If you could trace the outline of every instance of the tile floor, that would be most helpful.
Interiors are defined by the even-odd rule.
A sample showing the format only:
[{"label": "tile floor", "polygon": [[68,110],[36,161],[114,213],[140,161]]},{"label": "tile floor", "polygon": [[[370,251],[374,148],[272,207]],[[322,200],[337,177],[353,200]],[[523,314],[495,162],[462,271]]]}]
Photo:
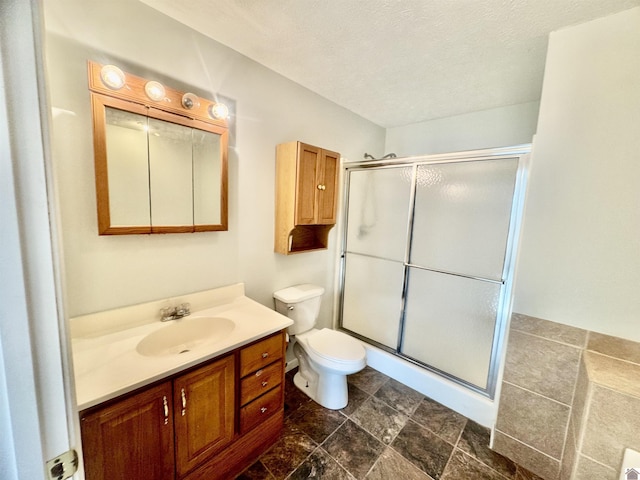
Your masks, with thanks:
[{"label": "tile floor", "polygon": [[283,434],[279,441],[242,474],[238,476],[237,480],[293,480],[309,478],[331,480],[467,480],[542,480],[489,449],[489,430],[406,386],[367,366],[363,371],[349,377],[349,404],[343,410],[335,411],[325,409],[309,399],[292,384],[293,372],[287,373],[285,391],[285,424]]}]

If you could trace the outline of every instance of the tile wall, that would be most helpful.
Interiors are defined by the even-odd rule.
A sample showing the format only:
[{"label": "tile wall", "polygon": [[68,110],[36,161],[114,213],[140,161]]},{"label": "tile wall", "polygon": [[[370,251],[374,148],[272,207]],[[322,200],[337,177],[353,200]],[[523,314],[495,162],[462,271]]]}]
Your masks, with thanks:
[{"label": "tile wall", "polygon": [[616,480],[625,447],[640,450],[640,343],[596,333],[520,314],[514,314],[512,318],[497,420],[493,434],[493,449],[547,480]]}]

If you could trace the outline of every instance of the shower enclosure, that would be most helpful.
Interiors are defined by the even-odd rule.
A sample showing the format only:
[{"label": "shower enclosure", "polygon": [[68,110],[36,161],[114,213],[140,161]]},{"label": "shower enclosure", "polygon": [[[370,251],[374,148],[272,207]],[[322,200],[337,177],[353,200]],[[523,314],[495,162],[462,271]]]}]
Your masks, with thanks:
[{"label": "shower enclosure", "polygon": [[513,262],[523,194],[525,163],[531,147],[527,146],[399,159],[370,161],[345,164],[345,225],[341,256],[341,293],[339,301],[339,328],[373,345],[493,399],[503,336],[510,305]]}]

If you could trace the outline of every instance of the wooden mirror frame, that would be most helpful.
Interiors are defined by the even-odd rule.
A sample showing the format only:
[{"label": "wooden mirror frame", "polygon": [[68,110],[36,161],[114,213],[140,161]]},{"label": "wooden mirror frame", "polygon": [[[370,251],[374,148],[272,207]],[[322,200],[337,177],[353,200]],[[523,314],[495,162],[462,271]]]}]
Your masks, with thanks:
[{"label": "wooden mirror frame", "polygon": [[[182,103],[183,92],[165,86],[165,97],[157,102],[148,98],[145,92],[146,79],[125,73],[126,85],[118,90],[111,89],[103,84],[100,75],[103,65],[89,61],[88,66],[89,88],[91,95],[93,122],[96,191],[99,235],[108,235],[166,233],[180,233],[228,230],[228,128],[226,119],[214,119],[209,116],[210,108],[217,103],[197,96],[199,105],[191,109],[183,108]],[[120,110],[220,135],[220,224],[200,224],[173,226],[152,225],[126,226],[112,226],[109,198],[108,166],[106,128],[106,107],[110,107]]]}]

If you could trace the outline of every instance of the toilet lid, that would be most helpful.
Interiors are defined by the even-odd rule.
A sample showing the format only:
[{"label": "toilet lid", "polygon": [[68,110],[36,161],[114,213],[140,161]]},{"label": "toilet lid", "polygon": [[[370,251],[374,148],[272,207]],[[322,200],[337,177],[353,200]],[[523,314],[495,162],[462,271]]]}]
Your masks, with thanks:
[{"label": "toilet lid", "polygon": [[318,355],[327,359],[339,362],[354,362],[362,360],[366,353],[361,344],[344,333],[329,329],[324,328],[309,337],[308,342],[309,347]]}]

